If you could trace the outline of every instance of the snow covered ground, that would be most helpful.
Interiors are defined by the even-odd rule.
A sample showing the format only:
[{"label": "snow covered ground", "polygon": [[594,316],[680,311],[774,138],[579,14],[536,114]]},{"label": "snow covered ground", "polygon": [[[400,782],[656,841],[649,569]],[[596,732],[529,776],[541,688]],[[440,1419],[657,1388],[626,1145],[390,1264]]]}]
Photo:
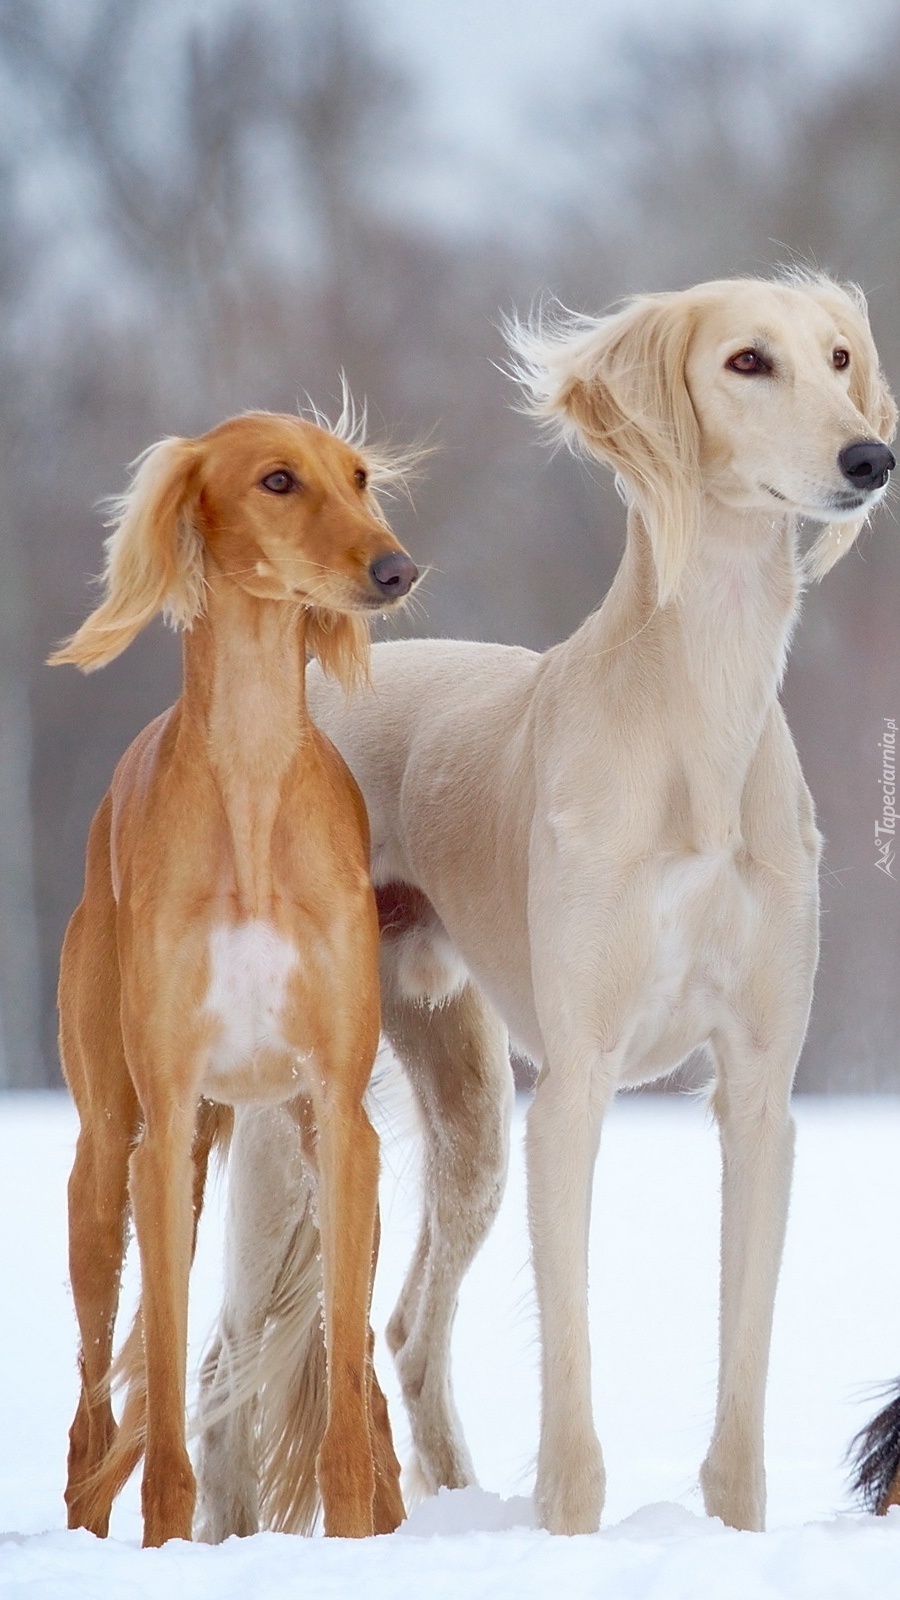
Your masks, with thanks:
[{"label": "snow covered ground", "polygon": [[[64,1096],[0,1099],[0,1281],[4,1285],[0,1353],[0,1589],[3,1600],[272,1600],[364,1595],[369,1599],[544,1600],[559,1592],[574,1600],[883,1600],[900,1597],[900,1511],[881,1521],[848,1512],[841,1457],[848,1439],[871,1409],[870,1386],[900,1370],[900,1280],[895,1230],[900,1198],[900,1099],[800,1101],[795,1191],[777,1310],[768,1414],[769,1530],[765,1535],[737,1534],[704,1517],[695,1481],[714,1407],[718,1150],[704,1107],[690,1099],[621,1099],[607,1123],[595,1190],[592,1274],[595,1409],[607,1460],[609,1491],[603,1531],[591,1537],[551,1538],[531,1526],[530,1490],[537,1435],[537,1351],[525,1223],[520,1112],[509,1191],[497,1227],[465,1286],[454,1343],[457,1398],[483,1487],[421,1503],[397,1535],[358,1543],[266,1535],[213,1548],[174,1543],[158,1551],[141,1551],[136,1481],[116,1506],[110,1541],[66,1531],[62,1495],[67,1430],[75,1402],[75,1330],[65,1266],[65,1186],[75,1134],[75,1116]],[[415,1155],[402,1116],[389,1106],[383,1149],[384,1245],[375,1298],[376,1327],[382,1327],[406,1265],[414,1227]],[[215,1312],[220,1235],[217,1186],[203,1231],[193,1289],[191,1358],[194,1366]],[[408,1440],[388,1358],[382,1351],[379,1369],[388,1389],[401,1458]]]}]

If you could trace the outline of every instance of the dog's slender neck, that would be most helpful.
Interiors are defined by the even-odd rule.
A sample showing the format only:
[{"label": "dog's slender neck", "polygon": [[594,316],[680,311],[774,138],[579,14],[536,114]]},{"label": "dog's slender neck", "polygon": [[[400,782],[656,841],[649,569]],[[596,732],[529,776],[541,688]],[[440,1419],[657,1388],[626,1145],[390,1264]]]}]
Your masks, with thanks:
[{"label": "dog's slender neck", "polygon": [[686,791],[690,833],[698,848],[713,848],[733,840],[739,830],[741,799],[751,763],[777,695],[801,590],[796,551],[796,524],[794,518],[733,511],[707,501],[676,599],[659,609],[655,569],[649,536],[638,510],[630,508],[627,550],[606,601],[571,642],[609,664],[620,654],[653,700],[657,727],[662,726]]},{"label": "dog's slender neck", "polygon": [[274,891],[272,833],[285,802],[284,781],[312,732],[305,694],[306,614],[301,606],[252,596],[209,563],[207,572],[206,609],[184,636],[184,682],[181,725],[194,747],[204,751],[220,794],[233,841],[238,900],[247,916],[261,916]]}]

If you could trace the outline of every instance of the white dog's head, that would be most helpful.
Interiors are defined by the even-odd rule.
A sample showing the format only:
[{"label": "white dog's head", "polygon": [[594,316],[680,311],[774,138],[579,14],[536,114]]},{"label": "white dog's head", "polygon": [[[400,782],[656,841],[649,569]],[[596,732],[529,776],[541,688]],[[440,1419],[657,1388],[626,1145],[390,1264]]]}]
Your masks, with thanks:
[{"label": "white dog's head", "polygon": [[895,459],[888,448],[898,414],[880,371],[862,295],[821,277],[795,277],[771,282],[749,279],[722,280],[675,293],[639,296],[608,316],[511,331],[522,377],[538,414],[553,420],[588,451],[614,468],[629,499],[640,508],[652,543],[661,605],[675,595],[699,521],[699,502],[704,496],[734,509],[791,514],[827,524],[806,558],[809,575],[819,578],[844,553],[883,494]]}]

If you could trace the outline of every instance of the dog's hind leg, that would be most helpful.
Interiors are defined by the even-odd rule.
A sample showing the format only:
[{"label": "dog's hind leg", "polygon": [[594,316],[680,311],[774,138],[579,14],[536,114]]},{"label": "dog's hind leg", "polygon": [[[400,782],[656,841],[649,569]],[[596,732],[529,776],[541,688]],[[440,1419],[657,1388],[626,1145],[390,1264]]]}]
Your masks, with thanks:
[{"label": "dog's hind leg", "polygon": [[109,1373],[125,1241],[129,1141],[134,1137],[135,1124],[128,1115],[128,1107],[110,1102],[96,1124],[82,1126],[69,1185],[70,1274],[81,1339],[79,1362],[82,1388],[70,1435],[66,1497],[69,1527],[85,1526],[102,1538],[108,1531],[111,1500],[99,1504],[91,1482],[107,1456],[116,1434],[109,1391]]},{"label": "dog's hind leg", "polygon": [[[60,1042],[65,1074],[78,1109],[81,1126],[68,1191],[70,1277],[80,1336],[81,1392],[70,1434],[66,1498],[69,1528],[85,1526],[101,1538],[107,1534],[112,1496],[97,1491],[95,1480],[117,1435],[109,1391],[109,1375],[128,1217],[128,1157],[138,1126],[137,1101],[125,1061],[119,1020],[118,971],[114,940],[114,908],[105,843],[106,807],[102,807],[92,829],[87,870],[95,891],[88,910],[83,903],[72,919],[63,948],[60,973]],[[97,985],[104,978],[109,985],[97,1004],[83,1005],[86,971]]]},{"label": "dog's hind leg", "polygon": [[481,1245],[498,1210],[505,1184],[513,1087],[505,1028],[472,982],[435,1006],[405,996],[388,946],[382,961],[383,1029],[405,1067],[416,1096],[424,1135],[423,1213],[418,1243],[399,1301],[388,1326],[387,1338],[396,1360],[423,1483],[432,1494],[440,1487],[462,1487],[474,1481],[474,1471],[453,1399],[450,1377],[451,1336],[460,1282]]}]

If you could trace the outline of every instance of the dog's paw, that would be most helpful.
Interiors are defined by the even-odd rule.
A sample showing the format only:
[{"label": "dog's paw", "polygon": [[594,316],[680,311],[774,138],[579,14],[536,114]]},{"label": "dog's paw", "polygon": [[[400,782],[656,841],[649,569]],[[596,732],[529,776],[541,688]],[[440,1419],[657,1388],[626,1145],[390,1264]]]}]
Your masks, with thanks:
[{"label": "dog's paw", "polygon": [[749,1470],[745,1461],[738,1466],[721,1465],[719,1454],[711,1450],[700,1470],[700,1483],[707,1516],[719,1518],[727,1525],[740,1530],[760,1532],[764,1530],[766,1493],[764,1472]]},{"label": "dog's paw", "polygon": [[569,1535],[592,1533],[598,1530],[605,1496],[605,1472],[601,1448],[595,1437],[581,1442],[576,1448],[550,1451],[542,1447],[535,1492],[535,1504],[540,1525],[551,1533]]}]

